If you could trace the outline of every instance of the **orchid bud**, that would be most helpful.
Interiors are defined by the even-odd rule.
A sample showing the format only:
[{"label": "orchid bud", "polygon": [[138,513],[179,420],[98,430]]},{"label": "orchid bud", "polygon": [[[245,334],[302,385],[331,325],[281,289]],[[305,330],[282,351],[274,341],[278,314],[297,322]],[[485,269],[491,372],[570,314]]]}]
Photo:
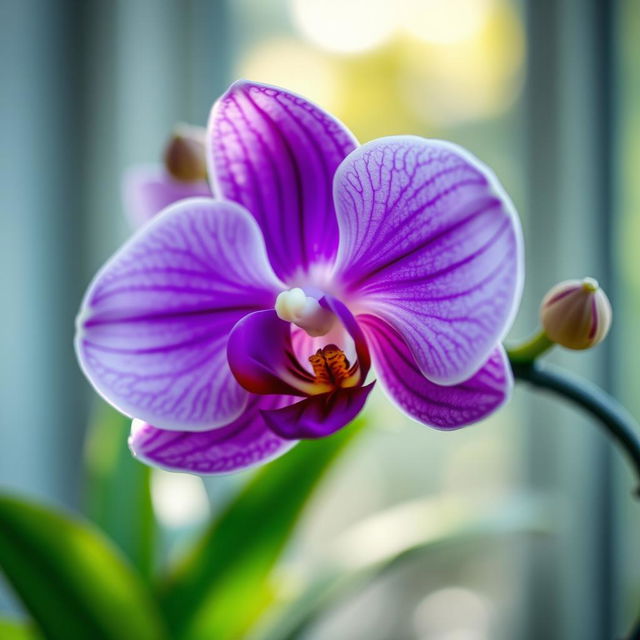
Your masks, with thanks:
[{"label": "orchid bud", "polygon": [[164,156],[164,161],[166,168],[171,175],[178,180],[186,182],[193,182],[206,180],[207,175],[205,155],[205,129],[188,125],[178,125],[175,130],[165,149]]},{"label": "orchid bud", "polygon": [[555,285],[546,295],[541,303],[540,314],[543,329],[550,340],[567,348],[577,350],[588,349],[598,344],[606,337],[611,324],[612,312],[610,303],[605,293],[594,278],[586,278],[582,280],[568,280]]}]

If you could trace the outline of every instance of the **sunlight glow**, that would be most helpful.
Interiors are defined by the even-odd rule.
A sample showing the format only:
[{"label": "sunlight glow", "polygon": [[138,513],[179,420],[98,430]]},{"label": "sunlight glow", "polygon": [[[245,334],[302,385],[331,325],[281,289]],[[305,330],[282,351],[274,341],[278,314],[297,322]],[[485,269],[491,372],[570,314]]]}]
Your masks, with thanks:
[{"label": "sunlight glow", "polygon": [[416,37],[427,42],[443,44],[450,44],[462,41],[471,37],[482,28],[490,14],[492,1],[488,0],[404,0],[405,5],[402,20],[402,26],[410,33]]},{"label": "sunlight glow", "polygon": [[240,62],[236,75],[251,80],[286,87],[312,100],[331,112],[338,110],[340,91],[335,65],[321,53],[297,41],[281,38],[266,41],[252,48],[250,54]]},{"label": "sunlight glow", "polygon": [[522,70],[525,52],[524,35],[522,25],[513,7],[505,3],[495,3],[490,16],[481,27],[463,40],[453,43],[429,43],[415,39],[407,45],[410,51],[400,84],[407,102],[417,116],[423,113],[428,124],[435,122],[446,126],[476,119],[495,116],[505,111],[517,97],[522,83]]},{"label": "sunlight glow", "polygon": [[301,34],[313,44],[331,52],[351,54],[365,51],[381,45],[389,39],[396,30],[398,15],[395,3],[387,0],[291,0],[291,10],[294,23]]},{"label": "sunlight glow", "polygon": [[435,591],[424,598],[417,608],[414,615],[414,624],[418,638],[426,640],[487,640],[492,636],[490,627],[492,610],[491,603],[483,596],[471,590],[459,587],[450,587]]},{"label": "sunlight glow", "polygon": [[209,516],[210,510],[208,498],[200,477],[179,473],[170,473],[162,470],[154,469],[152,477],[152,497],[154,508],[160,522],[167,527],[175,528],[187,526],[198,523]]}]

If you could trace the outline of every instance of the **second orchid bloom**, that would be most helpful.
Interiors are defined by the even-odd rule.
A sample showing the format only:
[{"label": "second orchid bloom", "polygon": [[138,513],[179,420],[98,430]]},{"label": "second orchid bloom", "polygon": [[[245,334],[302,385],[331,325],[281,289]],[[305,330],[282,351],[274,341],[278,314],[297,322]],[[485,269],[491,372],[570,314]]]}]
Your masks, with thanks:
[{"label": "second orchid bloom", "polygon": [[151,465],[203,474],[224,473],[262,463],[287,451],[298,439],[325,437],[346,425],[360,412],[372,387],[368,374],[371,365],[388,395],[402,411],[425,425],[450,430],[485,418],[506,400],[513,382],[501,342],[516,312],[523,280],[521,231],[513,206],[492,172],[467,152],[450,143],[409,136],[382,138],[360,146],[345,126],[310,102],[285,90],[244,81],[233,85],[212,108],[205,144],[211,193],[202,181],[179,188],[155,175],[157,201],[174,202],[144,226],[109,260],[90,285],[79,313],[76,347],[83,370],[96,389],[119,410],[135,418],[130,443],[133,453]]}]

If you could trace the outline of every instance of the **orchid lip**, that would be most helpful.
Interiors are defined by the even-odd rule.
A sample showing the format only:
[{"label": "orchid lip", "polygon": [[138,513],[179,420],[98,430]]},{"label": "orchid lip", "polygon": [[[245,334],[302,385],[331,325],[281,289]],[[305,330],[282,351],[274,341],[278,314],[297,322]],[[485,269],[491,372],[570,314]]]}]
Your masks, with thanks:
[{"label": "orchid lip", "polygon": [[[370,359],[363,333],[344,304],[325,295],[318,303],[323,311],[334,316],[336,324],[340,323],[344,328],[344,337],[334,334],[321,341],[306,341],[303,350],[294,347],[292,340],[292,323],[282,319],[275,309],[253,312],[238,322],[229,336],[227,347],[228,362],[236,381],[247,391],[260,395],[278,394],[308,397],[345,391],[349,388],[363,386],[369,369]],[[347,356],[341,340],[354,341],[355,354]],[[279,309],[282,313],[290,311],[289,307],[281,301]],[[310,367],[304,367],[299,358],[308,359]],[[292,294],[301,300],[304,293]],[[334,344],[332,338],[338,338],[338,342]],[[284,302],[289,302],[286,296]]]}]

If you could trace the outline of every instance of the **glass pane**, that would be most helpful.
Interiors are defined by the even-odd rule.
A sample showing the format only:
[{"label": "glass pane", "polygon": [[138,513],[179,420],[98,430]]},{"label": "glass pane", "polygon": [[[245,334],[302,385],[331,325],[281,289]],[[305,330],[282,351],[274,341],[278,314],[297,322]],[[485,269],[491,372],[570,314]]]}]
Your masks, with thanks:
[{"label": "glass pane", "polygon": [[[640,351],[640,337],[637,329],[640,316],[640,263],[638,255],[638,240],[640,236],[640,182],[637,177],[640,166],[640,4],[631,0],[621,0],[616,17],[617,43],[616,95],[617,111],[615,177],[617,226],[614,235],[613,253],[619,277],[616,301],[616,352],[615,363],[616,383],[621,397],[634,416],[640,416],[640,398],[637,391],[638,355]],[[637,616],[640,597],[640,566],[637,561],[640,518],[637,502],[627,498],[626,491],[633,486],[634,479],[625,460],[618,464],[619,474],[616,490],[621,498],[616,542],[617,578],[616,590],[623,596],[616,599],[619,634],[625,631],[629,621]]]}]

